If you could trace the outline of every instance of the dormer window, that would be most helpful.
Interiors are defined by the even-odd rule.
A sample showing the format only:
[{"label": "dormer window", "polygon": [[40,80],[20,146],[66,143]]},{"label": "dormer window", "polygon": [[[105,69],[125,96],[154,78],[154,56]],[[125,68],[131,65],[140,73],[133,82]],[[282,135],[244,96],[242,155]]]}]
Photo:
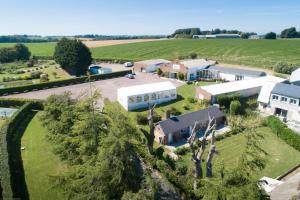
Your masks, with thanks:
[{"label": "dormer window", "polygon": [[279,100],[279,96],[275,95],[273,95],[272,98],[274,100]]},{"label": "dormer window", "polygon": [[281,97],[281,101],[283,102],[287,102],[288,99],[285,97]]},{"label": "dormer window", "polygon": [[295,99],[290,99],[290,104],[296,105],[297,104],[297,100]]}]

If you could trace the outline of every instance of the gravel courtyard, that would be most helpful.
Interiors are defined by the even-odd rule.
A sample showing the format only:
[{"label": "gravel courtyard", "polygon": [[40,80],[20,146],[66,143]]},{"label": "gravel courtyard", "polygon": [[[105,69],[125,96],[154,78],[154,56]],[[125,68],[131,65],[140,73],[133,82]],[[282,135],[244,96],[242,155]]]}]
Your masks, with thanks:
[{"label": "gravel courtyard", "polygon": [[[107,98],[112,101],[117,100],[117,89],[123,87],[160,82],[168,81],[169,80],[159,78],[156,74],[138,73],[137,74],[134,79],[129,79],[125,77],[122,77],[104,80],[92,82],[91,85],[93,91],[98,90],[100,91],[103,98]],[[83,96],[87,94],[90,90],[90,83],[84,83],[80,84],[62,87],[48,89],[17,94],[6,96],[2,98],[16,98],[39,99],[45,99],[49,96],[53,94],[61,94],[68,91],[71,92],[73,98],[78,98]],[[170,81],[177,87],[184,84],[175,80]],[[102,103],[102,99],[99,102],[100,106]]]}]

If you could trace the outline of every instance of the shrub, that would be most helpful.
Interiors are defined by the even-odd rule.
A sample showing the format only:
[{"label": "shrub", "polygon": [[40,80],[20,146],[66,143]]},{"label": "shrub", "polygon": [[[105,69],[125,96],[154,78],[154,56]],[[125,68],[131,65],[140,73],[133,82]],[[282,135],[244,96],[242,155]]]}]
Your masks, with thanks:
[{"label": "shrub", "polygon": [[241,114],[242,106],[241,108],[241,103],[239,101],[235,100],[231,102],[230,105],[230,114],[232,115],[236,115]]},{"label": "shrub", "polygon": [[186,110],[190,110],[191,109],[189,105],[187,104],[183,104],[183,109]]},{"label": "shrub", "polygon": [[146,114],[138,113],[136,116],[137,123],[140,125],[146,125],[148,123],[148,119]]},{"label": "shrub", "polygon": [[34,71],[30,73],[30,78],[33,79],[39,79],[41,74],[43,73],[40,71]]},{"label": "shrub", "polygon": [[162,70],[159,68],[158,67],[156,71],[159,76],[162,75],[163,71],[162,73]]},{"label": "shrub", "polygon": [[181,175],[186,175],[188,169],[186,165],[185,164],[181,162],[177,162],[176,165],[176,174]]},{"label": "shrub", "polygon": [[156,123],[160,121],[161,121],[162,117],[159,115],[155,113],[154,112],[153,118],[153,122]]},{"label": "shrub", "polygon": [[196,59],[198,55],[197,54],[193,52],[194,53],[190,53],[190,55],[189,55],[191,59]]},{"label": "shrub", "polygon": [[173,107],[171,107],[170,110],[170,114],[176,116],[181,114],[181,113],[177,108]]},{"label": "shrub", "polygon": [[187,154],[190,150],[190,148],[186,147],[182,147],[180,148],[176,148],[175,153],[178,155],[183,155]]},{"label": "shrub", "polygon": [[178,79],[180,80],[184,80],[184,74],[182,72],[178,72]]},{"label": "shrub", "polygon": [[230,105],[230,100],[228,96],[228,95],[223,94],[218,96],[217,97],[217,103],[221,106],[219,107],[223,107],[228,108]]},{"label": "shrub", "polygon": [[289,74],[290,74],[295,70],[298,68],[298,67],[291,64],[290,64],[283,62],[278,62],[273,68],[274,71],[278,73]]},{"label": "shrub", "polygon": [[296,150],[300,151],[300,135],[299,135],[287,127],[281,120],[274,116],[269,116],[266,121],[267,126],[270,128],[271,128],[272,132],[275,134],[289,145],[296,149]]},{"label": "shrub", "polygon": [[40,76],[40,80],[41,82],[45,82],[49,81],[48,74],[41,74]]},{"label": "shrub", "polygon": [[188,97],[187,100],[191,103],[196,103],[197,101],[197,99],[193,97]]}]

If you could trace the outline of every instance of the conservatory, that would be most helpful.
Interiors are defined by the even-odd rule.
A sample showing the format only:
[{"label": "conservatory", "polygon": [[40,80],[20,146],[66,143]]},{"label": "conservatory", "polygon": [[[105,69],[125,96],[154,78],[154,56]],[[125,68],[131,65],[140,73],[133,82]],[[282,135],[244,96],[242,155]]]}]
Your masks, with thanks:
[{"label": "conservatory", "polygon": [[177,99],[176,87],[170,82],[161,82],[159,83],[147,84],[128,87],[119,88],[118,91],[118,100],[121,105],[127,110],[130,111],[138,109],[146,108],[153,105],[158,104],[164,103],[169,101]]}]

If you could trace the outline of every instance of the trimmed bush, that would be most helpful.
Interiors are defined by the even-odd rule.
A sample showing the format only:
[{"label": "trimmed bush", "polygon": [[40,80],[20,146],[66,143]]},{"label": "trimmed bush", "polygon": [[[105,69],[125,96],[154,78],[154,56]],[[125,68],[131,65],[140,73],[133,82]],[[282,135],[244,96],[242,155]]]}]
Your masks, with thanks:
[{"label": "trimmed bush", "polygon": [[291,146],[295,149],[299,151],[300,151],[300,135],[299,135],[287,127],[281,120],[274,116],[269,116],[266,122],[268,127],[271,128],[272,132],[287,143],[287,144]]},{"label": "trimmed bush", "polygon": [[139,125],[146,125],[148,123],[148,119],[146,114],[138,113],[136,116],[136,120]]},{"label": "trimmed bush", "polygon": [[188,153],[189,151],[190,153],[190,148],[188,147],[179,147],[181,148],[176,148],[175,153],[178,155],[184,155]]},{"label": "trimmed bush", "polygon": [[[0,96],[6,94],[21,93],[25,91],[40,90],[49,88],[54,87],[59,87],[71,84],[78,84],[86,82],[88,82],[88,78],[87,76],[83,76],[81,77],[64,80],[60,80],[30,85],[7,88],[0,89]],[[95,81],[123,76],[124,76],[129,73],[131,73],[131,69],[126,71],[122,71],[104,74],[94,75],[90,76],[90,81]]]},{"label": "trimmed bush", "polygon": [[26,191],[26,186],[23,169],[20,148],[20,141],[22,136],[23,130],[26,126],[19,126],[23,123],[27,123],[31,120],[29,116],[33,116],[30,113],[32,108],[34,107],[34,103],[27,102],[3,125],[0,131],[0,168],[1,182],[2,192],[3,198],[11,199],[15,198],[26,199],[28,198]]},{"label": "trimmed bush", "polygon": [[241,104],[239,101],[235,100],[234,102],[233,100],[230,104],[230,114],[233,115],[237,115],[241,114],[241,109],[242,111]]},{"label": "trimmed bush", "polygon": [[188,97],[187,100],[191,103],[196,103],[197,101],[197,99],[193,97]]}]

